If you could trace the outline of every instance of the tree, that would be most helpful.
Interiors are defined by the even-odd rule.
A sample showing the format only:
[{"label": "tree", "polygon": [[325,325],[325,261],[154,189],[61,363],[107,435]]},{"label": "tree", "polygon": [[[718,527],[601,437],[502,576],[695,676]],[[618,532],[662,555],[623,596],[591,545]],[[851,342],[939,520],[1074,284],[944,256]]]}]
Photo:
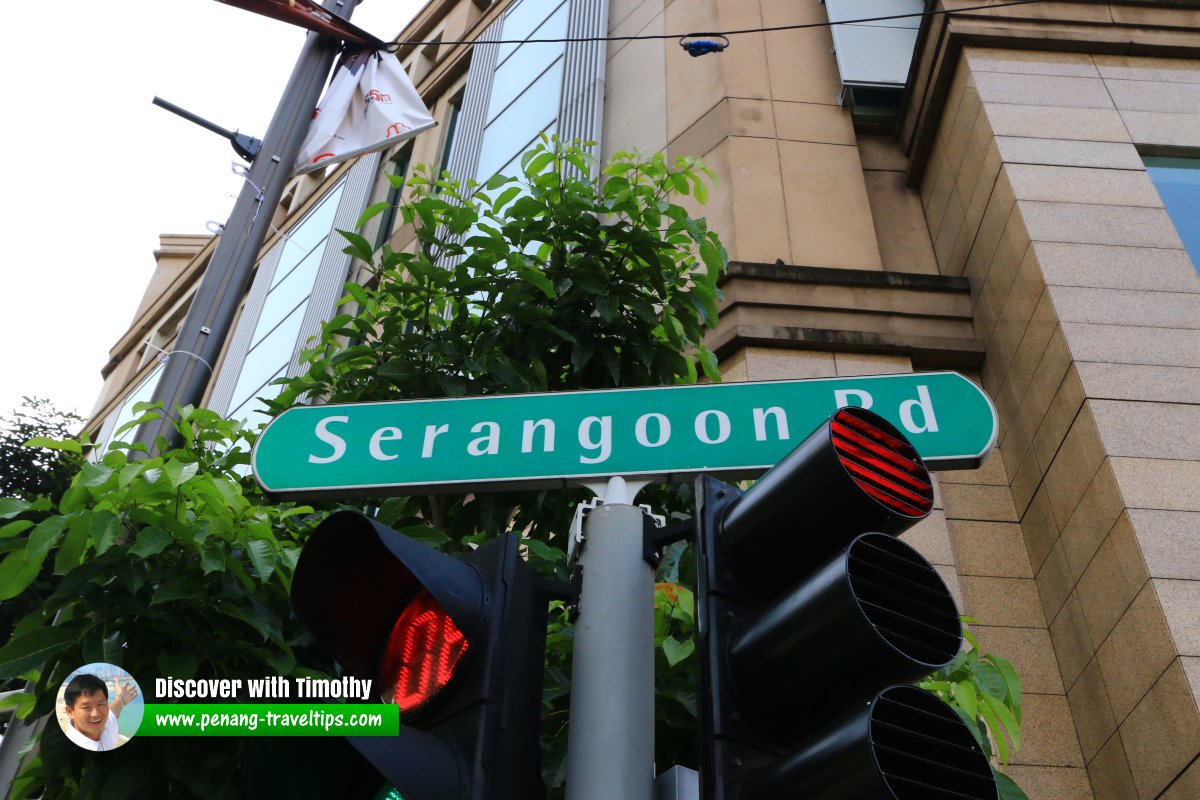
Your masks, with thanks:
[{"label": "tree", "polygon": [[0,418],[0,496],[32,499],[40,495],[55,497],[65,491],[82,461],[81,453],[26,445],[32,441],[65,439],[85,421],[74,413],[59,411],[48,399],[24,396],[22,407],[14,410],[9,417]]},{"label": "tree", "polygon": [[[0,496],[32,501],[40,496],[59,497],[68,488],[73,477],[83,463],[82,449],[62,449],[43,445],[68,437],[72,430],[80,426],[84,420],[72,413],[59,411],[48,399],[24,397],[22,407],[13,411],[9,417],[0,419]],[[43,569],[29,589],[19,598],[0,603],[0,641],[7,641],[17,621],[40,606],[53,587],[53,580],[49,569]]]},{"label": "tree", "polygon": [[[38,606],[20,619],[0,653],[0,688],[23,689],[27,680],[33,687],[5,698],[21,717],[32,720],[53,714],[57,691],[68,674],[82,664],[102,661],[122,666],[146,686],[159,677],[259,678],[268,675],[322,674],[333,666],[323,654],[307,649],[304,630],[292,619],[288,591],[300,544],[317,515],[310,507],[268,503],[243,475],[248,456],[242,427],[206,410],[184,408],[175,424],[183,444],[171,450],[160,440],[161,456],[135,458],[142,446],[112,442],[100,461],[84,463],[60,500],[0,498],[0,603],[26,596],[39,573],[49,569],[55,581]],[[239,762],[245,743],[238,739],[152,738],[96,759],[68,742],[52,720],[40,735],[38,754],[19,776],[12,797],[238,797],[240,792]],[[80,449],[79,439],[45,444],[70,452]],[[159,413],[142,406],[143,416],[124,427],[126,431]]]}]

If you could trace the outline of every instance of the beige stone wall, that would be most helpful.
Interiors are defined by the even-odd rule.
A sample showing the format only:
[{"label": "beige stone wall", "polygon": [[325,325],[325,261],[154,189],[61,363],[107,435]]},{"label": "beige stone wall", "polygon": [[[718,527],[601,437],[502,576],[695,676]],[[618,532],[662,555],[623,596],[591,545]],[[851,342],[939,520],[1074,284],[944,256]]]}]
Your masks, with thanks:
[{"label": "beige stone wall", "polygon": [[1079,768],[1085,766],[1095,798],[1188,798],[1200,796],[1200,437],[1200,281],[1143,167],[1137,146],[1200,146],[1200,62],[966,48],[957,66],[920,191],[940,269],[971,281],[976,334],[988,347],[980,376],[1000,415],[999,455],[985,472],[943,487],[944,502],[960,564],[968,611],[984,620],[984,641],[999,652],[1011,651],[1027,682],[1026,740],[1013,775],[1045,798],[1088,797]]},{"label": "beige stone wall", "polygon": [[[720,56],[693,58],[671,51],[666,58],[666,130],[669,153],[703,157],[716,170],[720,189],[704,212],[729,247],[731,258],[743,261],[881,270],[882,266],[863,169],[848,113],[837,105],[840,83],[828,28],[738,35],[731,49]],[[820,3],[789,0],[713,0],[709,2],[672,2],[665,9],[667,31],[739,30],[827,21],[825,9]]]}]

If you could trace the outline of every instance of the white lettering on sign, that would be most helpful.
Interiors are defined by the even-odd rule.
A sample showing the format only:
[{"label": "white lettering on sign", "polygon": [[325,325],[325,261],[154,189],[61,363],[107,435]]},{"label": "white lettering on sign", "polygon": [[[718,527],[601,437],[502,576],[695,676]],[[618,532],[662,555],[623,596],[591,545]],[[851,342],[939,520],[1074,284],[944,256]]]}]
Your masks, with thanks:
[{"label": "white lettering on sign", "polygon": [[[865,409],[870,409],[873,404],[873,399],[870,393],[862,390],[852,389],[840,389],[834,390],[835,402],[838,409],[852,405],[855,405]],[[858,397],[858,403],[851,403],[850,396]]]},{"label": "white lettering on sign", "polygon": [[430,458],[433,454],[434,444],[438,436],[446,432],[450,429],[448,424],[440,425],[427,425],[425,431],[425,436],[422,451],[422,458]]},{"label": "white lettering on sign", "polygon": [[766,422],[768,415],[775,420],[777,437],[779,441],[786,441],[789,437],[789,432],[786,414],[783,409],[777,406],[764,409],[760,408],[753,409],[753,416],[755,432],[756,441],[767,441]]},{"label": "white lettering on sign", "polygon": [[381,447],[382,442],[387,441],[397,441],[403,438],[401,430],[395,427],[384,427],[375,431],[371,437],[369,444],[369,451],[371,456],[377,460],[384,461],[396,460],[399,456],[396,454],[388,454],[383,451]]},{"label": "white lettering on sign", "polygon": [[551,419],[525,420],[523,426],[521,453],[532,453],[535,433],[539,428],[543,432],[543,452],[549,453],[554,451],[555,445],[555,422]]},{"label": "white lettering on sign", "polygon": [[343,456],[346,450],[346,443],[344,439],[328,430],[328,425],[335,422],[349,423],[349,416],[332,416],[320,419],[315,427],[315,435],[319,439],[332,447],[333,451],[331,455],[323,457],[312,454],[308,456],[309,463],[323,464],[335,462]]},{"label": "white lettering on sign", "polygon": [[471,429],[471,433],[482,433],[486,431],[485,435],[479,437],[471,441],[468,445],[468,453],[473,456],[488,455],[494,455],[499,452],[500,440],[500,425],[493,421],[485,421],[476,424]]},{"label": "white lettering on sign", "polygon": [[[917,385],[918,399],[905,400],[900,404],[899,415],[904,426],[910,433],[938,432],[938,425],[928,387],[924,385]],[[914,412],[916,408],[920,410],[923,422],[919,425],[914,418]]]},{"label": "white lettering on sign", "polygon": [[[648,413],[639,417],[635,424],[635,440],[644,447],[658,447],[664,444],[671,438],[671,425],[669,419],[661,413]],[[656,441],[649,441],[648,426],[651,419],[657,423],[658,437]]]},{"label": "white lettering on sign", "polygon": [[[612,444],[612,420],[611,416],[598,417],[590,416],[581,421],[578,431],[578,439],[580,446],[586,449],[599,451],[595,457],[580,454],[580,463],[601,463],[607,460],[611,454]],[[598,425],[600,429],[598,438],[593,433],[593,429]]]},{"label": "white lettering on sign", "polygon": [[[718,444],[727,440],[731,432],[731,425],[728,415],[719,410],[706,410],[697,415],[695,422],[695,434],[698,440],[706,444]],[[715,419],[717,423],[717,431],[715,436],[709,436],[708,423],[709,419]]]},{"label": "white lettering on sign", "polygon": [[[474,436],[466,441],[450,436],[442,441],[442,450],[438,451],[439,437],[450,433],[451,424],[425,424],[420,454],[423,459],[454,457],[446,448],[475,457],[500,455],[503,441],[509,442],[507,451],[511,453],[517,440],[516,425],[520,425],[520,454],[555,453],[558,447],[555,419],[542,418],[499,422],[488,420],[476,422],[469,430]],[[695,440],[704,445],[717,445],[731,441],[749,441],[752,432],[754,442],[791,441],[788,411],[781,406],[747,408],[736,415],[736,420],[723,410],[709,409],[698,412],[692,421]],[[332,415],[318,419],[313,430],[315,438],[327,448],[319,446],[306,457],[310,464],[330,464],[340,461],[347,453],[349,438],[360,448],[365,437],[367,454],[376,461],[387,462],[414,457],[415,444],[406,449],[404,433],[399,426],[381,426],[370,432],[356,431],[352,437],[346,429],[334,430],[335,426],[349,424],[350,416]],[[585,416],[578,425],[577,438],[579,461],[585,464],[598,464],[610,460],[614,449],[614,419],[607,416]],[[938,420],[928,385],[916,385],[916,398],[902,400],[897,410],[903,428],[914,434],[939,432]],[[638,416],[630,429],[623,427],[615,433],[620,437],[630,436],[640,448],[658,448],[668,444],[673,436],[673,421],[666,413],[650,412]],[[837,389],[832,391],[838,408],[853,404],[869,409],[875,402],[870,393],[860,389]],[[503,428],[510,430],[502,441]]]}]

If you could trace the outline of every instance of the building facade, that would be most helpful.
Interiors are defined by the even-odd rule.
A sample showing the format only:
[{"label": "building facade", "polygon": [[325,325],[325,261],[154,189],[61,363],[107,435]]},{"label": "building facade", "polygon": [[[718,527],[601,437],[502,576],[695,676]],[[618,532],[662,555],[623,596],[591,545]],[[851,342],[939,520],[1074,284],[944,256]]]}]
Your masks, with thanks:
[{"label": "building facade", "polygon": [[[1025,683],[1023,741],[1009,771],[1035,800],[1200,798],[1200,284],[1196,238],[1200,214],[1200,1],[985,3],[974,0],[826,0],[432,0],[401,34],[400,58],[441,126],[396,149],[291,182],[227,347],[209,386],[209,408],[253,420],[272,379],[296,369],[299,347],[331,314],[351,265],[332,229],[351,227],[367,204],[398,196],[386,177],[428,162],[483,181],[512,163],[541,130],[598,142],[601,157],[633,147],[704,158],[719,178],[703,213],[731,253],[720,327],[710,335],[726,381],[808,378],[955,369],[975,379],[993,397],[1000,420],[999,445],[979,470],[939,473],[937,512],[905,536],[940,568],[985,647],[1014,661]],[[163,236],[155,272],[133,325],[113,350],[91,426],[102,442],[153,389],[159,349],[167,351],[214,244],[209,237]],[[638,38],[697,31],[738,31],[725,52],[692,58],[672,38]],[[905,13],[914,10],[973,9],[835,35],[828,20]],[[413,235],[383,216],[364,235],[400,249]],[[499,41],[604,37],[611,41],[515,45]]]}]

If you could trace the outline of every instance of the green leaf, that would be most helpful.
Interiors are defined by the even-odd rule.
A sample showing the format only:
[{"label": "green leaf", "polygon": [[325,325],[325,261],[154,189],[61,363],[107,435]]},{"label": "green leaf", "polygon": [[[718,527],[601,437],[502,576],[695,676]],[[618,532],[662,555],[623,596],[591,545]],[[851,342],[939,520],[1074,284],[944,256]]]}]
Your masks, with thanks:
[{"label": "green leaf", "polygon": [[13,708],[15,714],[18,719],[25,719],[34,708],[36,701],[36,695],[30,692],[22,692],[18,691],[12,693],[0,700],[0,709]]},{"label": "green leaf", "polygon": [[[990,719],[988,721],[995,738],[999,739],[1002,732],[1007,734],[1012,741],[1015,750],[1020,748],[1020,727],[1009,708],[1002,702],[988,695],[981,695],[981,710],[989,707],[1003,728],[998,730]],[[987,714],[983,715],[987,720]]]},{"label": "green leaf", "polygon": [[536,156],[524,167],[524,172],[527,176],[532,177],[542,173],[545,168],[554,162],[554,153],[550,152],[544,152]]},{"label": "green leaf", "polygon": [[167,580],[156,588],[150,602],[150,606],[192,598],[194,592],[191,586],[184,578],[174,577]]},{"label": "green leaf", "polygon": [[952,699],[961,707],[968,718],[975,719],[978,715],[978,700],[974,685],[969,682],[960,682],[952,685]]},{"label": "green leaf", "polygon": [[351,231],[339,230],[337,231],[349,242],[349,246],[343,251],[351,255],[368,264],[372,262],[374,250],[369,241],[359,234]]},{"label": "green leaf", "polygon": [[97,554],[102,555],[114,545],[120,532],[120,519],[113,512],[103,509],[93,512],[90,525],[90,533]]},{"label": "green leaf", "polygon": [[367,207],[360,216],[357,221],[355,227],[360,228],[368,222],[369,220],[391,208],[391,204],[386,201],[382,201],[374,204]]},{"label": "green leaf", "polygon": [[105,484],[110,478],[113,472],[112,468],[100,464],[90,463],[85,463],[80,472],[76,480],[76,485],[91,488],[96,488]]},{"label": "green leaf", "polygon": [[554,299],[556,295],[553,285],[549,279],[539,270],[527,268],[522,268],[517,270],[518,275],[527,282],[532,284],[541,291],[548,299]]},{"label": "green leaf", "polygon": [[7,600],[15,597],[23,592],[38,576],[45,554],[40,558],[27,558],[26,545],[22,545],[9,552],[0,563],[0,600]]},{"label": "green leaf", "polygon": [[0,519],[9,519],[30,509],[31,504],[21,499],[6,497],[0,498]]},{"label": "green leaf", "polygon": [[159,528],[151,526],[142,529],[138,534],[134,545],[130,548],[129,552],[142,558],[147,558],[163,551],[173,540],[173,536]]},{"label": "green leaf", "polygon": [[224,552],[219,546],[211,546],[204,548],[201,559],[201,567],[205,575],[215,572],[223,572],[225,567]]},{"label": "green leaf", "polygon": [[80,565],[90,536],[90,527],[91,515],[81,515],[72,519],[68,533],[56,555],[54,569],[54,574],[60,576],[64,575]]},{"label": "green leaf", "polygon": [[77,626],[44,626],[14,637],[4,647],[0,648],[0,680],[16,677],[29,670],[43,667],[50,658],[78,642],[80,631]]},{"label": "green leaf", "polygon": [[993,766],[992,768],[998,791],[998,800],[1028,800],[1026,793],[1008,776]]},{"label": "green leaf", "polygon": [[32,447],[36,447],[54,450],[61,450],[75,453],[82,454],[82,446],[79,441],[71,439],[60,440],[47,437],[34,437],[25,442],[23,446]]},{"label": "green leaf", "polygon": [[551,546],[537,539],[528,538],[523,540],[523,544],[527,547],[531,554],[535,556],[543,562],[554,563],[565,561],[566,555],[561,549]]},{"label": "green leaf", "polygon": [[1000,701],[1004,701],[1008,694],[1008,685],[1002,673],[993,665],[984,661],[977,661],[973,667],[974,682],[981,691]]},{"label": "green leaf", "polygon": [[63,516],[55,516],[46,519],[37,526],[29,536],[26,559],[36,559],[40,562],[53,546],[57,544],[67,526],[69,519]]},{"label": "green leaf", "polygon": [[980,714],[991,731],[997,750],[997,754],[1002,764],[1007,765],[1009,756],[1008,745],[1003,732],[1003,726],[995,712],[995,708],[988,702],[988,696],[983,694],[984,702],[979,705]]},{"label": "green leaf", "polygon": [[197,473],[199,468],[199,464],[195,462],[184,463],[173,459],[164,464],[164,473],[168,478],[172,487],[177,488],[182,484],[192,479]]},{"label": "green leaf", "polygon": [[275,568],[274,551],[269,542],[259,539],[248,541],[246,547],[248,556],[259,576],[259,580],[264,583],[268,581]]},{"label": "green leaf", "polygon": [[668,636],[663,640],[662,649],[667,659],[669,665],[673,667],[681,661],[685,659],[694,651],[695,647],[694,641],[690,639],[684,642],[680,642],[672,636]]},{"label": "green leaf", "polygon": [[18,520],[9,523],[0,528],[0,539],[10,538],[19,534],[35,526],[35,523],[31,520]]}]

